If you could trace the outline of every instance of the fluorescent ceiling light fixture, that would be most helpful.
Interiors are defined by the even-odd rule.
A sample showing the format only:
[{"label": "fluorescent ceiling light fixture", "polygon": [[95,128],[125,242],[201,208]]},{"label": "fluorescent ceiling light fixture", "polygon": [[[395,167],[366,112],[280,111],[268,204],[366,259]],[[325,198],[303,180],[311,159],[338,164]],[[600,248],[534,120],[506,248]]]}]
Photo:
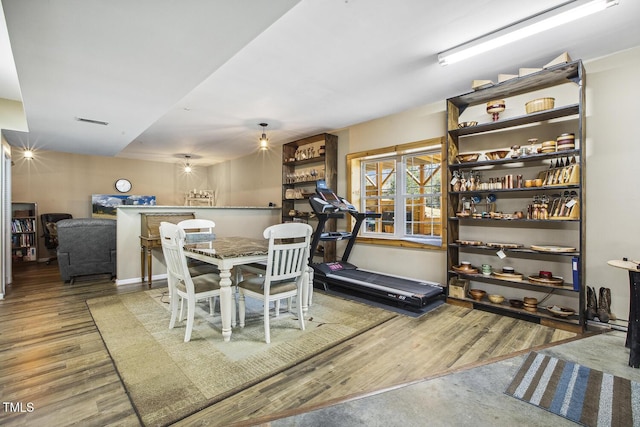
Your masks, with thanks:
[{"label": "fluorescent ceiling light fixture", "polygon": [[455,63],[545,31],[584,17],[618,4],[620,0],[593,0],[589,1],[573,0],[559,6],[529,17],[495,31],[438,54],[438,62],[443,66]]}]

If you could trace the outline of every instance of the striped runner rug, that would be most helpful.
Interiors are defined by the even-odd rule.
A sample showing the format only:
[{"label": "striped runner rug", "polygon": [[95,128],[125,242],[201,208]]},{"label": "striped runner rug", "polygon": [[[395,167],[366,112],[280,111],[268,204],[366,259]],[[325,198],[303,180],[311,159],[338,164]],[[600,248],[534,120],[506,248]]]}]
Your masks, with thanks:
[{"label": "striped runner rug", "polygon": [[599,371],[579,364],[534,352],[531,352],[505,392],[509,395],[586,426],[640,426],[640,383]]}]

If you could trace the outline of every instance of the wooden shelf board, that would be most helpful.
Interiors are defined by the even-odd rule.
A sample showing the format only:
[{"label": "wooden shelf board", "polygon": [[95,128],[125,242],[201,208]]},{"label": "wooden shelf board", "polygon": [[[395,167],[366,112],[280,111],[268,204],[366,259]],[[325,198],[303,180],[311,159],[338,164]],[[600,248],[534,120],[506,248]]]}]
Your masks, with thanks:
[{"label": "wooden shelf board", "polygon": [[[496,160],[485,160],[473,162],[455,163],[449,164],[449,169],[467,169],[476,168],[482,166],[502,165],[507,164],[518,163],[539,162],[544,160],[557,158],[561,157],[576,156],[580,155],[580,149],[574,150],[566,150],[549,153],[538,153],[516,158],[507,158]],[[544,187],[531,187],[529,188],[522,188],[525,189],[538,189]],[[546,186],[550,188],[558,187],[560,186]]]},{"label": "wooden shelf board", "polygon": [[474,221],[485,222],[498,223],[502,222],[509,223],[549,223],[553,224],[560,223],[575,223],[581,221],[578,219],[562,219],[554,220],[550,219],[546,220],[523,219],[498,219],[484,218],[462,217],[449,217],[448,220],[453,221]]},{"label": "wooden shelf board", "polygon": [[484,307],[506,312],[507,313],[511,313],[543,319],[551,319],[554,321],[579,325],[579,317],[577,314],[566,318],[554,316],[548,313],[544,307],[539,307],[538,311],[534,312],[530,312],[526,310],[513,307],[510,306],[506,299],[502,304],[496,304],[484,299],[479,301],[469,298],[459,298],[448,296],[449,299],[462,301],[471,304],[475,307]]},{"label": "wooden shelf board", "polygon": [[580,71],[582,67],[581,59],[572,62],[558,65],[544,69],[538,72],[505,81],[484,89],[469,92],[449,99],[449,101],[457,107],[463,109],[467,106],[490,101],[493,99],[509,97],[536,90],[558,85],[567,82],[576,81],[580,76]]},{"label": "wooden shelf board", "polygon": [[462,249],[475,249],[485,251],[492,251],[494,252],[501,249],[507,253],[514,253],[536,255],[543,255],[564,256],[579,257],[581,253],[577,251],[571,252],[553,252],[537,251],[532,249],[524,248],[500,248],[484,245],[467,245],[456,243],[449,243],[448,245],[452,247],[456,247]]},{"label": "wooden shelf board", "polygon": [[550,120],[563,117],[568,117],[579,113],[579,104],[571,104],[569,105],[533,113],[504,119],[493,122],[480,123],[479,125],[449,130],[449,134],[453,136],[461,136],[477,134],[492,131],[511,128],[523,125]]},{"label": "wooden shelf board", "polygon": [[497,278],[493,276],[486,276],[482,274],[467,274],[454,271],[450,271],[451,274],[455,274],[459,277],[475,281],[495,284],[504,286],[513,285],[518,285],[518,287],[551,290],[555,290],[573,292],[577,293],[580,290],[575,290],[572,284],[565,282],[562,286],[533,283],[527,280],[526,276],[521,280],[506,280]]}]

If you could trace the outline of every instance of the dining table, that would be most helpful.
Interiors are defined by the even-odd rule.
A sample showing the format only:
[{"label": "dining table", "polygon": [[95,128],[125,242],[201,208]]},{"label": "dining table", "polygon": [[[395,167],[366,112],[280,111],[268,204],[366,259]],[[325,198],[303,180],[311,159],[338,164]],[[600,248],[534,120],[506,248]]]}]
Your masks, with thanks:
[{"label": "dining table", "polygon": [[[232,305],[235,301],[235,296],[233,291],[232,270],[236,267],[244,265],[257,265],[266,263],[268,256],[268,240],[235,236],[230,237],[216,237],[212,240],[194,243],[185,243],[184,252],[187,257],[214,265],[218,268],[220,279],[220,308],[222,327],[222,334],[224,341],[230,341],[232,333],[232,312]],[[304,277],[302,298],[303,304],[303,311],[307,311],[310,298],[309,287],[311,270],[309,267],[308,272]],[[236,269],[236,279],[241,280],[240,271]]]}]

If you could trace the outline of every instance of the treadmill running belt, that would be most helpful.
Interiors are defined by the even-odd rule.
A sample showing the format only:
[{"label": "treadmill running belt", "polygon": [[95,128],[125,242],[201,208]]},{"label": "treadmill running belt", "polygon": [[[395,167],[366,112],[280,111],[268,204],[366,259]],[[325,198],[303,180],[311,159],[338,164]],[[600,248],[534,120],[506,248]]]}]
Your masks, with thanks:
[{"label": "treadmill running belt", "polygon": [[428,297],[441,294],[443,291],[442,287],[425,282],[385,275],[377,273],[355,269],[353,270],[343,270],[332,273],[326,277],[332,276],[349,279],[367,284],[368,283],[372,284],[400,290],[410,293],[423,295]]}]

